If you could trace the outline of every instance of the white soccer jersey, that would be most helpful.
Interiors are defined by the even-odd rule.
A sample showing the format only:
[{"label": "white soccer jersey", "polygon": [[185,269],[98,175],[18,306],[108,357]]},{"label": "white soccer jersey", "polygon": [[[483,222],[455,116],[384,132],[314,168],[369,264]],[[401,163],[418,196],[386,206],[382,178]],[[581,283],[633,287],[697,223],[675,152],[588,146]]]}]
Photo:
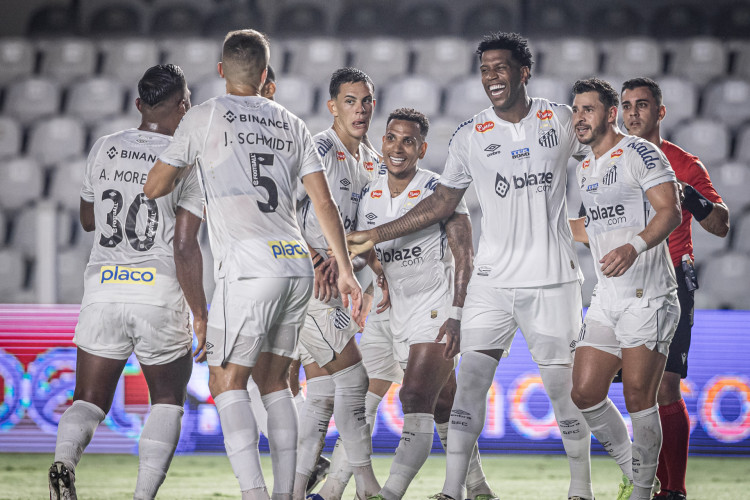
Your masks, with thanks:
[{"label": "white soccer jersey", "polygon": [[[380,169],[380,161],[378,155],[363,144],[359,146],[359,161],[346,149],[334,129],[330,128],[314,135],[315,149],[321,158],[326,170],[326,175],[333,198],[338,208],[346,233],[353,231],[362,190],[370,178],[376,177]],[[298,188],[298,198],[302,200],[299,206],[297,216],[305,241],[326,259],[326,252],[329,246],[326,240],[311,201],[304,191]],[[311,307],[315,308],[342,307],[341,299],[333,299],[326,304],[312,298]]]},{"label": "white soccer jersey", "polygon": [[567,162],[572,155],[584,155],[588,149],[577,142],[572,125],[572,111],[568,106],[555,104],[544,99],[534,98],[529,113],[518,123],[505,122],[499,118],[491,106],[459,126],[450,143],[448,158],[440,182],[449,188],[466,188],[474,181],[482,213],[481,233],[478,250],[474,263],[474,279],[489,280],[492,286],[509,288],[542,286],[582,279],[567,218],[566,198]]},{"label": "white soccer jersey", "polygon": [[[453,288],[454,260],[447,241],[444,225],[439,223],[403,237],[379,243],[375,247],[376,254],[382,265],[389,287],[391,306],[390,321],[395,340],[403,341],[408,337],[411,317],[426,310],[441,310],[452,305]],[[387,176],[381,176],[367,185],[363,192],[357,218],[358,230],[370,229],[394,220],[404,215],[419,202],[433,193],[440,175],[418,168],[416,174],[402,194],[391,198]],[[456,209],[457,213],[468,215],[469,211],[463,199]]]},{"label": "white soccer jersey", "polygon": [[646,140],[633,136],[625,136],[619,143],[597,160],[591,152],[577,167],[576,174],[586,215],[585,223],[598,280],[596,293],[601,306],[606,309],[617,309],[631,306],[646,307],[650,299],[663,296],[676,289],[676,280],[666,240],[655,247],[639,255],[633,265],[621,277],[609,278],[604,276],[598,263],[601,258],[612,250],[627,243],[644,229],[653,215],[650,204],[645,194],[648,189],[659,184],[676,180],[675,174],[661,150]]},{"label": "white soccer jersey", "polygon": [[180,182],[170,195],[152,201],[142,194],[147,175],[159,155],[170,143],[171,137],[134,128],[99,138],[89,154],[81,194],[81,199],[94,204],[95,226],[94,244],[85,274],[85,291],[81,307],[98,302],[116,302],[148,304],[180,310],[186,306],[176,275],[173,253],[173,241],[177,207],[180,206],[199,217],[203,217],[203,199],[197,176],[192,172]]},{"label": "white soccer jersey", "polygon": [[311,136],[303,122],[276,102],[257,96],[223,95],[191,108],[181,121],[171,145],[159,156],[163,162],[179,167],[195,165],[199,168],[206,197],[206,211],[211,245],[219,277],[226,276],[230,279],[261,277],[307,277],[313,274],[309,252],[302,237],[295,215],[296,192],[298,184],[305,175],[323,170]]}]

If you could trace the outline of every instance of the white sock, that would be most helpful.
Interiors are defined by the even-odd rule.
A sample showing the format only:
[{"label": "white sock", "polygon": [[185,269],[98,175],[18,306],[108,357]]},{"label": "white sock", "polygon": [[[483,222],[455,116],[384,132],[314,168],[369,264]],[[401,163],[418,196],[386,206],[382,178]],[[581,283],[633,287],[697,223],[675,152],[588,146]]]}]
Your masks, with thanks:
[{"label": "white sock", "polygon": [[599,442],[620,467],[623,472],[631,481],[633,477],[632,470],[632,446],[624,419],[619,411],[608,397],[605,400],[590,408],[581,411],[591,431]]},{"label": "white sock", "polygon": [[154,404],[142,430],[138,448],[139,463],[137,481],[134,495],[134,499],[153,499],[165,478],[179,440],[181,428],[181,421],[184,411],[183,407],[167,404]]},{"label": "white sock", "polygon": [[434,418],[432,414],[426,413],[410,413],[404,415],[404,420],[401,438],[392,463],[389,476],[380,493],[387,500],[400,500],[404,495],[409,485],[429,456],[432,446],[434,431]]},{"label": "white sock", "polygon": [[447,442],[446,478],[442,492],[456,500],[463,500],[469,463],[478,438],[483,428],[486,416],[486,407],[487,395],[493,381],[498,361],[490,356],[477,352],[468,352],[462,356],[457,379],[457,389],[451,414]]},{"label": "white sock", "polygon": [[360,497],[374,496],[381,489],[372,469],[371,461],[372,445],[370,426],[366,420],[365,397],[369,382],[363,363],[361,361],[353,365],[337,372],[332,375],[335,385],[334,416],[337,428],[342,438],[347,458],[352,467],[357,487],[357,492]]},{"label": "white sock", "polygon": [[297,455],[296,474],[294,482],[294,488],[295,498],[305,498],[307,482],[314,468],[323,446],[334,407],[335,384],[330,376],[322,376],[309,379],[307,383],[307,395],[302,411],[299,416],[299,426],[297,446]]},{"label": "white sock", "polygon": [[90,442],[96,429],[106,416],[105,412],[95,404],[81,400],[76,400],[64,413],[59,420],[58,427],[54,461],[63,463],[69,470],[74,471],[85,449]]},{"label": "white sock", "polygon": [[[327,500],[339,500],[343,494],[352,475],[352,469],[348,462],[340,436],[336,442],[331,459],[330,471],[323,486],[319,492],[322,497]],[[365,405],[366,419],[370,427],[371,434],[373,432],[379,405],[383,397],[372,392],[368,391],[365,398]]]},{"label": "white sock", "polygon": [[[477,443],[475,444],[469,463],[469,468],[467,472],[466,486],[468,498],[473,498],[477,495],[482,494],[486,494],[493,495],[492,490],[487,481],[481,464],[481,460]],[[435,427],[441,442],[443,448],[447,453],[447,438],[449,422],[436,423]]]},{"label": "white sock", "polygon": [[284,498],[288,495],[291,500],[295,477],[297,444],[298,418],[291,390],[287,388],[262,396],[262,400],[267,412],[269,432],[268,438],[272,461],[272,467],[274,480],[273,485],[273,498]]},{"label": "white sock", "polygon": [[581,412],[575,405],[570,396],[572,388],[572,366],[557,365],[545,366],[540,364],[539,368],[544,387],[551,402],[569,464],[571,479],[569,486],[568,497],[578,496],[590,499],[594,498],[593,488],[591,478],[590,452],[591,440],[591,433]]},{"label": "white sock", "polygon": [[[244,498],[252,498],[257,493],[266,492],[266,486],[263,478],[258,447],[259,434],[251,408],[249,395],[246,390],[232,390],[221,393],[214,398],[217,410],[219,414],[227,455],[237,478]],[[262,490],[254,493],[250,490]]]},{"label": "white sock", "polygon": [[635,500],[645,499],[650,500],[651,496],[651,491],[656,473],[659,455],[662,443],[662,432],[657,404],[650,408],[638,412],[630,413],[633,429],[632,458],[632,468],[634,488],[631,498]]},{"label": "white sock", "polygon": [[249,377],[247,386],[250,397],[251,409],[252,409],[256,424],[260,432],[267,437],[268,437],[267,421],[268,417],[264,404],[263,406],[262,397],[259,388],[252,377]]},{"label": "white sock", "polygon": [[301,415],[306,398],[305,397],[302,391],[300,390],[294,397],[293,399],[297,410],[298,415]]}]

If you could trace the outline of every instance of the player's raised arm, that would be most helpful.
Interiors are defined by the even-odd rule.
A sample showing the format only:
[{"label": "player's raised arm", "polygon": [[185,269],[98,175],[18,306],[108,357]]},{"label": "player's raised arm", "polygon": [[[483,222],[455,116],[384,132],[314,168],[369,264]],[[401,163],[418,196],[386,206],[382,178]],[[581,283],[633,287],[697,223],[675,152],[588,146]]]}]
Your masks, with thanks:
[{"label": "player's raised arm", "polygon": [[441,327],[436,341],[440,341],[444,336],[448,334],[444,354],[445,359],[451,359],[460,352],[460,330],[461,312],[464,305],[468,285],[473,269],[474,251],[472,241],[472,229],[470,217],[466,214],[456,213],[446,222],[445,227],[448,243],[455,260],[455,268],[452,310],[450,316]]},{"label": "player's raised arm", "polygon": [[455,189],[438,184],[434,194],[422,200],[406,214],[398,219],[369,230],[350,233],[347,237],[350,252],[356,256],[374,247],[376,243],[387,241],[413,233],[450,217],[463,196],[465,189]]},{"label": "player's raised arm", "polygon": [[338,284],[338,289],[341,294],[342,301],[345,307],[349,307],[349,296],[352,301],[352,308],[355,314],[359,311],[361,304],[361,288],[353,273],[353,267],[347,251],[345,232],[338,209],[331,195],[329,186],[323,171],[319,171],[304,176],[303,181],[305,188],[312,202],[325,237],[337,261],[339,273]]},{"label": "player's raised arm", "polygon": [[203,264],[201,251],[198,239],[198,234],[201,222],[201,218],[179,206],[176,213],[175,233],[173,245],[177,278],[184,295],[194,317],[193,326],[197,339],[197,346],[193,354],[198,362],[204,361],[206,357],[205,349],[207,320],[208,311],[203,284]]},{"label": "player's raised arm", "polygon": [[144,186],[144,194],[151,199],[155,199],[170,193],[175,187],[181,169],[163,162],[159,159],[149,172],[146,184]]}]

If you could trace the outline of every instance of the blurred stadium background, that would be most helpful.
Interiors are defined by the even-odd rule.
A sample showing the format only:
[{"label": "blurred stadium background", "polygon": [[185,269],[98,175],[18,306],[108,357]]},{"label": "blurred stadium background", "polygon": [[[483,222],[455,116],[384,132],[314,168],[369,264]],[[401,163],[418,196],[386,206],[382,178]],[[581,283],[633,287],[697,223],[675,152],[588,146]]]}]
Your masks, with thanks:
[{"label": "blurred stadium background", "polygon": [[[349,64],[367,71],[375,79],[377,105],[370,136],[378,147],[389,111],[405,104],[425,112],[431,121],[428,152],[422,166],[441,172],[449,139],[459,123],[489,105],[478,78],[474,47],[483,33],[496,30],[516,30],[529,38],[535,61],[528,93],[570,103],[570,86],[578,77],[600,76],[618,86],[631,76],[654,76],[663,87],[668,113],[662,128],[665,137],[701,157],[731,213],[732,229],[722,240],[693,225],[701,288],[695,295],[698,309],[734,309],[697,312],[690,377],[683,386],[694,429],[694,452],[750,455],[750,373],[745,362],[750,353],[750,286],[750,94],[750,2],[743,0],[493,0],[27,0],[19,2],[5,0],[0,18],[0,304],[0,356],[0,451],[51,451],[57,422],[73,391],[75,356],[70,342],[83,290],[82,276],[94,238],[78,224],[79,191],[88,149],[99,136],[139,124],[135,103],[137,81],[149,65],[168,62],[179,64],[186,73],[194,105],[225,91],[215,71],[223,36],[230,29],[253,27],[269,34],[278,84],[277,101],[304,119],[314,134],[332,123],[325,105],[330,72]],[[492,392],[483,449],[557,454],[562,450],[549,407],[522,338],[517,338],[513,357],[502,363]],[[136,361],[128,364],[112,412],[91,444],[91,451],[134,452],[149,400]],[[179,452],[223,451],[218,419],[205,385],[205,366],[196,365]],[[392,450],[399,438],[400,409],[395,387],[384,402],[378,451]],[[586,278],[583,303],[587,306],[596,278],[589,250],[579,245],[579,256]],[[204,282],[209,298],[213,288],[211,253],[204,230]],[[576,189],[569,190],[568,209],[573,216],[581,205]],[[469,194],[477,242],[480,217],[475,195]],[[621,394],[612,398],[623,408]]]}]

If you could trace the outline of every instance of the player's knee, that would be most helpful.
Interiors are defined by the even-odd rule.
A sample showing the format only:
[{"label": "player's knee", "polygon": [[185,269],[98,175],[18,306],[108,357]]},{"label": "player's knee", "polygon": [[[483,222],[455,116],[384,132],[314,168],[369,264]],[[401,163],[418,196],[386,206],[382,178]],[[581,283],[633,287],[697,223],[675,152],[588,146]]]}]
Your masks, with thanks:
[{"label": "player's knee", "polygon": [[108,413],[111,408],[114,396],[114,394],[110,394],[107,390],[88,387],[84,388],[80,388],[77,386],[74,392],[74,400],[81,400],[95,405],[101,409],[104,413]]},{"label": "player's knee", "polygon": [[640,411],[651,407],[656,404],[656,396],[646,383],[639,383],[635,382],[623,387],[623,394],[628,412],[630,413]]},{"label": "player's knee", "polygon": [[571,391],[570,396],[573,402],[580,411],[594,406],[602,401],[606,395],[603,397],[590,393],[583,388],[574,386]]},{"label": "player's knee", "polygon": [[401,387],[399,394],[399,398],[401,402],[403,413],[432,413],[434,404],[435,396],[428,394],[426,394],[424,390],[417,387],[409,387],[405,385]]},{"label": "player's knee", "polygon": [[441,423],[449,420],[455,396],[455,385],[452,387],[444,387],[440,394],[436,403],[434,413],[435,421]]}]

